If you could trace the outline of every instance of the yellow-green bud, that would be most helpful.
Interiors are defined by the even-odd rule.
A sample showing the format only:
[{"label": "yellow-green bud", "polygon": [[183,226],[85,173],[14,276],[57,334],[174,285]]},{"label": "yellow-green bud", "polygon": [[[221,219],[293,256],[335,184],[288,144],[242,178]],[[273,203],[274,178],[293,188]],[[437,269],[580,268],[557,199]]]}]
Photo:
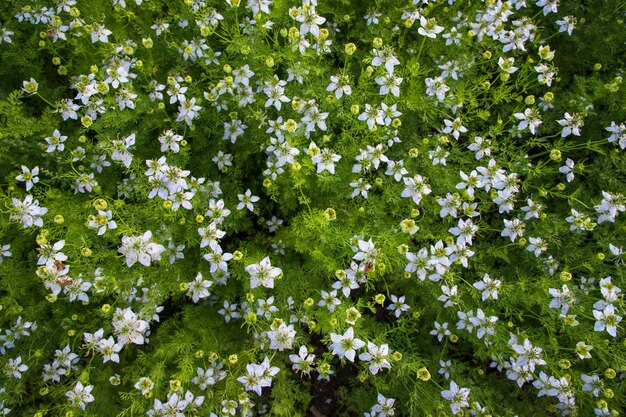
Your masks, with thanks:
[{"label": "yellow-green bud", "polygon": [[169,383],[170,389],[174,391],[176,391],[181,388],[182,384],[180,380],[170,380]]},{"label": "yellow-green bud", "polygon": [[81,123],[85,128],[89,128],[93,123],[93,119],[89,116],[87,115],[81,117]]},{"label": "yellow-green bud", "polygon": [[430,380],[431,376],[431,375],[427,368],[423,367],[417,370],[417,378],[423,381],[427,381]]},{"label": "yellow-green bud", "polygon": [[349,43],[345,45],[345,53],[350,56],[353,55],[357,48],[355,44],[353,43]]},{"label": "yellow-green bud", "polygon": [[245,319],[246,323],[250,324],[251,325],[256,324],[258,319],[257,315],[253,312],[252,311],[247,313]]},{"label": "yellow-green bud", "polygon": [[562,157],[561,151],[557,149],[553,149],[550,153],[550,159],[556,162],[557,162],[561,161]]}]

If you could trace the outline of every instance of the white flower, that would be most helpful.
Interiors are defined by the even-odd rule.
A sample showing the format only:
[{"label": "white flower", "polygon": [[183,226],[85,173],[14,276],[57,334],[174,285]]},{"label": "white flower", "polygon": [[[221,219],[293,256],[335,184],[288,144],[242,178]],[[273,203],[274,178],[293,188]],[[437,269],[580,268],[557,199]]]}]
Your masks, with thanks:
[{"label": "white flower", "polygon": [[408,177],[403,178],[404,183],[406,187],[402,192],[401,197],[405,198],[409,197],[412,198],[415,204],[419,205],[423,196],[431,193],[431,190],[428,184],[426,184],[426,179],[419,175],[417,175],[412,178]]},{"label": "white flower", "polygon": [[330,335],[333,343],[330,346],[333,354],[339,356],[339,358],[345,358],[352,362],[354,362],[356,351],[365,345],[365,342],[359,339],[354,337],[354,331],[352,327],[349,327],[343,335],[332,333]]},{"label": "white flower", "polygon": [[22,373],[28,370],[30,368],[26,365],[21,363],[22,361],[21,355],[14,359],[9,359],[5,367],[5,375],[10,378],[14,378],[21,379]]},{"label": "white flower", "polygon": [[179,143],[183,140],[183,136],[177,134],[171,130],[165,130],[162,135],[159,136],[158,139],[161,144],[161,149],[160,147],[161,152],[170,151],[176,153],[178,153],[180,149]]},{"label": "white flower", "polygon": [[209,297],[210,294],[208,290],[214,282],[204,279],[202,274],[199,272],[193,281],[187,283],[188,288],[187,292],[187,296],[191,297],[194,303],[196,303],[201,299]]},{"label": "white flower", "polygon": [[379,95],[385,95],[391,92],[395,97],[399,97],[400,93],[400,89],[399,86],[403,80],[403,78],[397,77],[392,73],[388,73],[383,76],[375,79],[376,83],[380,86]]},{"label": "white flower", "polygon": [[548,245],[547,244],[542,238],[538,237],[529,237],[529,239],[530,245],[528,245],[527,250],[533,252],[535,255],[537,257],[548,249]]},{"label": "white flower", "polygon": [[537,131],[542,122],[541,121],[541,117],[539,111],[536,109],[527,108],[523,113],[515,113],[514,117],[520,120],[517,128],[521,131],[528,128],[533,135],[536,134]]},{"label": "white flower", "polygon": [[364,111],[358,116],[358,120],[362,121],[366,121],[367,125],[370,130],[374,128],[375,124],[381,125],[385,125],[384,116],[382,110],[367,103],[366,102]]},{"label": "white flower", "polygon": [[298,355],[290,354],[289,358],[293,364],[292,367],[293,370],[297,370],[307,375],[311,372],[313,363],[315,358],[315,354],[309,354],[306,346],[302,345],[299,349]]},{"label": "white flower", "polygon": [[603,311],[593,310],[593,314],[597,321],[595,323],[594,327],[594,331],[602,331],[606,330],[611,336],[616,337],[617,328],[617,324],[622,321],[622,317],[616,314],[615,308],[611,303],[605,307]]},{"label": "white flower", "polygon": [[269,107],[273,105],[276,109],[280,111],[283,103],[292,101],[284,94],[284,88],[288,83],[284,80],[280,80],[277,75],[274,75],[274,80],[265,82],[264,87],[262,91],[265,93],[268,98],[265,103],[265,107]]},{"label": "white flower", "polygon": [[446,94],[450,89],[445,83],[443,77],[436,77],[434,78],[426,78],[425,81],[427,87],[426,94],[430,96],[436,96],[438,101],[444,101]]},{"label": "white flower", "polygon": [[593,348],[593,346],[589,345],[588,346],[585,342],[581,341],[576,344],[576,346],[575,350],[580,359],[589,359],[593,356],[591,356],[590,352]]},{"label": "white flower", "polygon": [[51,136],[44,138],[48,145],[46,152],[63,151],[65,146],[64,143],[68,136],[62,136],[60,132],[56,128]]},{"label": "white flower", "polygon": [[485,156],[490,156],[491,152],[490,146],[491,144],[490,140],[483,138],[479,136],[475,136],[473,141],[469,146],[468,144],[468,149],[475,152],[475,156],[476,160],[480,160]]},{"label": "white flower", "polygon": [[287,349],[292,349],[292,345],[296,335],[296,332],[293,325],[286,325],[285,323],[281,323],[280,325],[276,327],[272,324],[272,330],[267,332],[267,336],[270,341],[269,349],[274,349],[280,351]]},{"label": "white flower", "polygon": [[557,13],[558,10],[559,0],[537,0],[535,4],[539,7],[543,7],[543,12],[544,16],[552,12],[553,13]]},{"label": "white flower", "polygon": [[102,210],[98,210],[98,215],[89,217],[93,217],[88,223],[88,227],[94,229],[98,229],[98,236],[102,235],[109,229],[117,229],[117,224],[112,218],[112,214],[111,210],[104,211]]},{"label": "white flower", "polygon": [[354,251],[358,252],[352,258],[357,261],[362,261],[366,263],[370,262],[374,262],[376,257],[378,253],[371,238],[367,241],[359,239],[357,243],[358,249]]},{"label": "white flower", "polygon": [[566,175],[566,178],[567,182],[572,182],[574,178],[574,171],[575,165],[574,161],[569,158],[567,158],[566,163],[567,164],[559,168],[559,172]]},{"label": "white flower", "polygon": [[561,137],[566,137],[572,134],[576,136],[581,136],[580,129],[584,124],[582,117],[580,114],[575,113],[571,115],[567,112],[566,112],[563,119],[558,120],[557,123],[563,127]]},{"label": "white flower", "polygon": [[341,301],[337,297],[337,290],[333,290],[329,292],[322,290],[321,293],[321,299],[317,305],[321,307],[325,307],[331,312],[335,312],[335,307],[341,304]]},{"label": "white flower", "polygon": [[336,98],[341,99],[345,93],[345,95],[351,95],[352,91],[349,82],[349,75],[335,75],[331,76],[331,82],[327,87],[326,91],[330,92],[334,92]]},{"label": "white flower", "polygon": [[39,167],[35,166],[31,171],[27,166],[21,165],[22,173],[15,177],[16,181],[25,182],[26,191],[29,191],[33,186],[33,185],[39,181],[38,175],[39,173]]},{"label": "white flower", "polygon": [[113,32],[109,30],[102,25],[98,23],[94,23],[92,26],[92,31],[90,32],[91,38],[92,43],[95,43],[99,41],[104,43],[108,43],[108,36],[112,34]]},{"label": "white flower", "polygon": [[218,229],[216,221],[212,221],[207,227],[198,228],[198,233],[202,239],[200,243],[200,249],[208,246],[213,249],[219,247],[219,243],[218,240],[225,236],[226,232]]},{"label": "white flower", "polygon": [[453,137],[457,140],[459,139],[460,133],[465,133],[468,131],[466,127],[463,126],[461,121],[458,117],[453,121],[446,119],[444,121],[445,126],[442,130],[443,133],[452,133]]},{"label": "white flower", "polygon": [[394,410],[395,399],[391,398],[387,398],[379,393],[377,397],[377,403],[371,408],[370,412],[367,412],[363,415],[366,417],[387,417],[395,415],[395,408]]},{"label": "white flower", "polygon": [[451,402],[450,406],[453,414],[456,414],[460,412],[462,408],[469,407],[468,399],[470,392],[470,388],[461,388],[453,381],[451,381],[449,390],[445,390],[441,392],[442,397],[447,400]]},{"label": "white flower", "polygon": [[162,245],[152,242],[152,232],[148,230],[143,235],[137,236],[122,236],[122,245],[119,249],[118,252],[126,256],[126,262],[128,267],[130,267],[138,261],[145,266],[150,266],[152,261],[159,261],[161,253],[165,252],[165,249]]},{"label": "white flower", "polygon": [[459,219],[457,226],[449,229],[449,231],[452,235],[457,236],[456,244],[459,246],[472,245],[472,241],[474,234],[479,230],[478,226],[474,225],[471,219],[464,221],[463,219]]},{"label": "white flower", "polygon": [[129,152],[129,148],[133,147],[135,144],[135,134],[133,133],[125,138],[113,140],[111,146],[111,158],[113,161],[117,161],[121,162],[127,168],[129,168],[132,161],[133,155]]},{"label": "white flower", "polygon": [[71,405],[75,407],[79,407],[84,411],[86,404],[94,401],[94,397],[91,393],[93,386],[91,385],[84,386],[79,380],[73,390],[69,391],[65,394],[68,398]]},{"label": "white flower", "polygon": [[12,254],[9,250],[11,246],[10,244],[0,245],[0,265],[3,261],[3,258],[12,256]]},{"label": "white flower", "polygon": [[504,219],[504,224],[505,228],[501,231],[501,236],[505,237],[509,237],[513,243],[518,237],[523,236],[525,229],[525,224],[521,220],[517,219],[510,220]]},{"label": "white flower", "polygon": [[559,25],[559,32],[563,32],[567,31],[568,35],[572,36],[572,33],[575,28],[577,22],[577,18],[574,16],[567,15],[569,16],[564,16],[563,19],[557,20],[556,19],[556,24]]},{"label": "white flower", "polygon": [[351,182],[349,185],[354,189],[351,196],[353,198],[359,195],[359,194],[364,198],[368,198],[368,192],[371,188],[371,185],[367,183],[365,179],[363,178],[358,178],[355,182]]},{"label": "white flower", "polygon": [[265,257],[257,264],[252,264],[245,267],[246,272],[251,276],[250,285],[251,288],[255,288],[260,285],[267,288],[274,288],[274,279],[278,277],[282,272],[280,268],[271,266],[270,257]]},{"label": "white flower", "polygon": [[331,150],[323,148],[319,154],[312,157],[312,162],[316,164],[318,174],[324,171],[328,171],[331,175],[335,173],[335,163],[341,159],[340,155],[336,154]]},{"label": "white flower", "polygon": [[428,19],[423,16],[420,16],[420,23],[421,27],[418,29],[418,33],[433,39],[437,37],[435,36],[440,33],[444,30],[444,27],[437,25],[435,18]]},{"label": "white flower", "polygon": [[275,367],[270,367],[269,359],[266,356],[261,364],[247,364],[246,367],[247,374],[236,379],[237,381],[243,384],[246,391],[253,391],[260,395],[261,395],[263,387],[271,387],[272,377],[274,376],[279,372],[279,368]]},{"label": "white flower", "polygon": [[474,287],[482,292],[482,301],[485,301],[489,299],[494,300],[498,300],[498,292],[501,285],[501,281],[496,279],[492,279],[486,272],[481,280],[473,284]]},{"label": "white flower", "polygon": [[595,397],[599,397],[600,391],[604,389],[604,384],[598,375],[590,375],[582,374],[581,379],[583,380],[584,384],[582,388],[583,392],[591,392]]},{"label": "white flower", "polygon": [[374,48],[373,52],[375,56],[372,60],[371,65],[377,67],[383,65],[387,71],[388,74],[393,74],[395,65],[396,66],[401,64],[395,55],[393,50],[390,46],[386,45],[379,49]]},{"label": "white flower", "polygon": [[103,363],[110,361],[114,362],[119,363],[119,357],[118,352],[120,352],[123,346],[115,342],[111,335],[108,339],[104,339],[100,341],[99,346],[99,351],[103,356]]},{"label": "white flower", "polygon": [[391,365],[388,359],[389,352],[389,348],[387,344],[385,344],[378,346],[371,342],[368,342],[367,347],[368,351],[360,354],[359,359],[365,362],[369,362],[369,369],[372,375],[376,375],[381,369],[390,369]]},{"label": "white flower", "polygon": [[435,328],[429,333],[430,335],[437,336],[439,342],[440,341],[441,342],[445,336],[447,336],[451,335],[451,333],[448,329],[448,323],[446,322],[441,325],[436,321],[434,323]]},{"label": "white flower", "polygon": [[238,194],[239,203],[237,207],[237,210],[242,210],[245,208],[252,212],[254,210],[254,206],[253,203],[255,203],[259,201],[261,199],[257,196],[253,196],[250,189],[246,189],[248,190],[244,193],[246,194]]},{"label": "white flower", "polygon": [[15,198],[12,198],[12,206],[10,219],[13,221],[20,220],[22,223],[24,228],[33,227],[31,226],[42,227],[43,225],[43,219],[40,217],[47,213],[48,209],[44,207],[40,207],[37,199],[33,200],[33,195],[27,195],[23,202]]},{"label": "white flower", "polygon": [[318,37],[320,28],[318,27],[327,21],[325,18],[317,14],[315,7],[316,2],[307,2],[307,7],[299,8],[298,10],[300,13],[296,16],[296,21],[301,22],[300,31],[300,35],[303,36],[310,32],[313,36]]},{"label": "white flower", "polygon": [[[35,79],[31,77],[29,81],[23,81],[23,85],[22,90],[30,94],[36,94],[38,89],[38,84]],[[10,38],[8,42],[10,43]],[[13,32],[10,33],[13,34]]]},{"label": "white flower", "polygon": [[515,59],[512,57],[504,59],[501,57],[499,57],[498,62],[499,67],[505,72],[509,74],[515,73],[518,69],[518,68],[513,66]]},{"label": "white flower", "polygon": [[118,344],[125,345],[130,343],[139,344],[144,344],[144,335],[148,330],[148,324],[145,320],[141,320],[138,315],[129,308],[124,309],[124,310],[117,308],[113,318],[112,323]]},{"label": "white flower", "polygon": [[405,296],[402,296],[398,297],[392,294],[391,297],[392,304],[388,306],[388,309],[393,311],[396,318],[399,318],[402,313],[410,309],[410,306],[405,303]]},{"label": "white flower", "polygon": [[145,377],[141,377],[134,386],[136,389],[141,390],[143,396],[147,394],[153,389],[154,385],[153,381],[149,378]]}]

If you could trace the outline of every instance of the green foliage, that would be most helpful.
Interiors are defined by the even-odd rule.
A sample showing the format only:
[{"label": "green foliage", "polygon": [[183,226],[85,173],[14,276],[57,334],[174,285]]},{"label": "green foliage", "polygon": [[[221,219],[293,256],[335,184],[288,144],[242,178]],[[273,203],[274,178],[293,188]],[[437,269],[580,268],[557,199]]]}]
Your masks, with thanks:
[{"label": "green foliage", "polygon": [[623,81],[626,55],[625,6],[622,1],[439,1],[150,0],[8,0],[0,4],[0,260],[0,414],[47,416],[312,416],[577,415],[619,415],[625,407],[626,349],[622,321],[625,255],[626,101]]}]

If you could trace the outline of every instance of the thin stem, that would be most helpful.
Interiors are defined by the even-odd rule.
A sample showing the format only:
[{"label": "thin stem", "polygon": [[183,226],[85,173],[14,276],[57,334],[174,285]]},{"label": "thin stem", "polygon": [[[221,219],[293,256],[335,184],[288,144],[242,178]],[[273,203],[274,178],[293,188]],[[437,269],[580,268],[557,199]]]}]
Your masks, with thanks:
[{"label": "thin stem", "polygon": [[36,93],[39,98],[40,98],[51,107],[57,107],[45,98],[38,92]]},{"label": "thin stem", "polygon": [[421,54],[423,48],[426,40],[426,36],[424,36],[422,41],[420,47],[417,57],[416,61],[419,63],[419,61]]}]

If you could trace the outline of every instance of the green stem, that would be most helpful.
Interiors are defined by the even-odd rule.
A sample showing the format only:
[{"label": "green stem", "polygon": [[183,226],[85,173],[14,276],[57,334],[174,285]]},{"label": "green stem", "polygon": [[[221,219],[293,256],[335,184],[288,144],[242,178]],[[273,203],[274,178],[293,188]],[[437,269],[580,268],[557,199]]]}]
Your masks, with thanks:
[{"label": "green stem", "polygon": [[40,98],[51,107],[57,107],[54,105],[40,94],[38,91],[37,93],[36,93],[39,98]]},{"label": "green stem", "polygon": [[426,40],[426,36],[424,36],[422,41],[420,47],[417,57],[417,61],[419,64],[419,60],[424,46]]}]

